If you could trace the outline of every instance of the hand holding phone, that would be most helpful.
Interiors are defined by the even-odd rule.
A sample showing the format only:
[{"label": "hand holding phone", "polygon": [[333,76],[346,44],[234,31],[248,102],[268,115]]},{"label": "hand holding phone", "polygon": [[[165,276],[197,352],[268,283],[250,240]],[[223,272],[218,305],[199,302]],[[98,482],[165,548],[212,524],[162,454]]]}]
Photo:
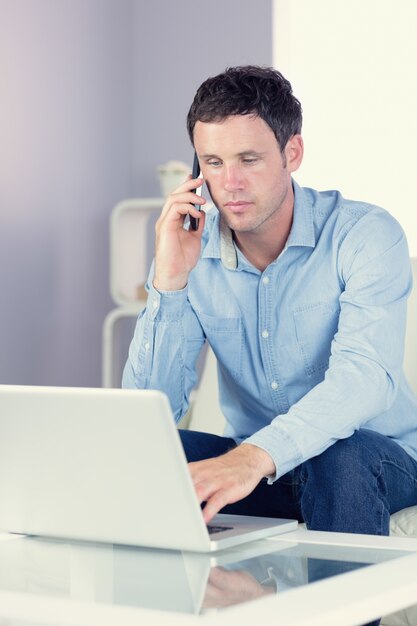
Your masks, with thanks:
[{"label": "hand holding phone", "polygon": [[[192,179],[198,178],[200,174],[200,168],[198,158],[196,152],[194,152],[194,156],[192,172]],[[189,215],[190,225],[190,229],[195,231],[198,230],[199,219],[194,217],[194,216]],[[198,189],[194,190],[198,195],[201,195],[202,191],[201,185]],[[200,210],[202,206],[195,204],[195,209]]]}]

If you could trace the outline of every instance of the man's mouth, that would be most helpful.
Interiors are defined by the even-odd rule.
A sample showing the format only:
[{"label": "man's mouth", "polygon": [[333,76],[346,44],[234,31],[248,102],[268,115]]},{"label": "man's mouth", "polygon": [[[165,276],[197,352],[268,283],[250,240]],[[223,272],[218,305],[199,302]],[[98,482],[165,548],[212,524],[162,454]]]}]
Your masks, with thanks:
[{"label": "man's mouth", "polygon": [[234,213],[239,213],[244,212],[247,207],[252,204],[251,202],[247,201],[230,201],[224,204],[224,206]]}]

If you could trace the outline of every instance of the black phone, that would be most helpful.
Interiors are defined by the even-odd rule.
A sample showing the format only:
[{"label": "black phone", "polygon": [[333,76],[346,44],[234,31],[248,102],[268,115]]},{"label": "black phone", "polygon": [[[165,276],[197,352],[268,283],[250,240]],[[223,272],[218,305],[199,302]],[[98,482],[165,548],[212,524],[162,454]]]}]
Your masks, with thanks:
[{"label": "black phone", "polygon": [[[200,168],[198,158],[196,152],[194,152],[194,156],[192,172],[192,178],[194,179],[199,177],[200,173]],[[190,225],[190,229],[195,231],[199,229],[198,228],[199,219],[194,217],[190,215],[189,217]],[[198,210],[200,210],[201,206],[197,204],[193,206]],[[198,189],[201,190],[201,187]]]}]

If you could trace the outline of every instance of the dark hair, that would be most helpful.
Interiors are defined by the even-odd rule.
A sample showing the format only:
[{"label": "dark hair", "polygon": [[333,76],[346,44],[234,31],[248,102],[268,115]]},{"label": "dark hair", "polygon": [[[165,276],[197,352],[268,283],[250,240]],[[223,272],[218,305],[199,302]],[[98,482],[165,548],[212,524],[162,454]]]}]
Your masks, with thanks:
[{"label": "dark hair", "polygon": [[282,152],[292,135],[301,133],[302,121],[302,113],[301,104],[293,94],[290,82],[283,77],[281,73],[272,68],[256,66],[239,66],[228,68],[222,73],[203,82],[197,91],[187,117],[187,128],[192,144],[194,128],[197,121],[206,122],[215,122],[220,121],[231,115],[244,115],[253,114],[263,119],[270,127],[274,133]]}]

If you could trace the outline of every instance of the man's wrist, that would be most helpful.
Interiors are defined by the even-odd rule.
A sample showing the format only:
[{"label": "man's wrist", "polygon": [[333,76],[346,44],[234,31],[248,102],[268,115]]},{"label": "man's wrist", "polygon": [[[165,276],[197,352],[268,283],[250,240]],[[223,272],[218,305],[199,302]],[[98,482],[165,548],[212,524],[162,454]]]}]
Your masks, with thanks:
[{"label": "man's wrist", "polygon": [[170,280],[159,280],[155,277],[153,281],[153,286],[158,292],[181,291],[187,286],[187,280],[180,280],[176,279]]},{"label": "man's wrist", "polygon": [[266,477],[274,475],[276,472],[276,466],[270,454],[263,449],[255,445],[248,443],[242,443],[239,447],[247,456],[249,465],[250,465],[258,472],[261,477]]}]

